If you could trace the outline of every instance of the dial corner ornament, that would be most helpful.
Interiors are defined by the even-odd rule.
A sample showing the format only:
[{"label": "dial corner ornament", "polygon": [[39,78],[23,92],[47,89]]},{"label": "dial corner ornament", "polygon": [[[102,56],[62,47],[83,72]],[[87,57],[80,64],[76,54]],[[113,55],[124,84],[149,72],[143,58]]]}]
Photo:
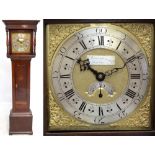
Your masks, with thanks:
[{"label": "dial corner ornament", "polygon": [[94,124],[107,124],[115,122],[124,118],[134,111],[144,98],[148,85],[149,72],[148,71],[148,62],[144,51],[134,36],[131,35],[122,28],[118,28],[117,26],[104,25],[102,26],[87,27],[72,34],[59,45],[53,58],[51,66],[51,88],[57,101],[68,113],[79,120]]}]

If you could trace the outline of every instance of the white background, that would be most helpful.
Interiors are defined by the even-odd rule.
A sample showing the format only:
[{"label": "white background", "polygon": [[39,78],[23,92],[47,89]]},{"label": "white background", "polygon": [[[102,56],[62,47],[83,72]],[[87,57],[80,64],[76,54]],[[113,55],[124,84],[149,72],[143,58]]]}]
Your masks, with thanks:
[{"label": "white background", "polygon": [[[148,18],[155,18],[155,4],[153,4],[153,0],[143,0],[139,1],[131,0],[127,1],[123,0],[87,0],[42,0],[24,0],[26,1],[18,0],[1,0],[0,3],[0,155],[6,154],[20,154],[24,155],[29,154],[66,154],[70,155],[71,154],[108,154],[152,154],[155,143],[154,141],[154,137],[43,137],[43,66],[43,23],[42,19],[47,18],[51,19],[62,18],[73,18],[71,19],[79,18],[88,19],[86,18],[95,19],[116,19],[139,18],[143,19]],[[21,19],[42,20],[38,25],[37,35],[36,56],[31,62],[31,109],[33,113],[33,129],[34,135],[32,136],[23,135],[15,136],[8,136],[8,121],[12,100],[12,95],[11,62],[6,56],[6,40],[5,27],[1,20],[14,20]]]}]

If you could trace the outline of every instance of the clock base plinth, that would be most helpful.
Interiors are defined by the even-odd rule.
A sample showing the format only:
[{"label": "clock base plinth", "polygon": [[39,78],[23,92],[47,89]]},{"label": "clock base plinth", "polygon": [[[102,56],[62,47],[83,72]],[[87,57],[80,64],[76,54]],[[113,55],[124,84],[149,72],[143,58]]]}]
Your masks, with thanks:
[{"label": "clock base plinth", "polygon": [[31,111],[27,112],[13,112],[11,109],[10,116],[10,122],[9,126],[10,124],[9,133],[10,135],[15,134],[28,134],[32,135],[33,134],[32,129],[32,117],[33,119],[32,113]]}]

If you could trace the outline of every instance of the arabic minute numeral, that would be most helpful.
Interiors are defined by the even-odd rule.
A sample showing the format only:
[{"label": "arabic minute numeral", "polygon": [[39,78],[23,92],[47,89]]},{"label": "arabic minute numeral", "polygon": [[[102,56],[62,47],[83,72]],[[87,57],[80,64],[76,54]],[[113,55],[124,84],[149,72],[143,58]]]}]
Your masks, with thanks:
[{"label": "arabic minute numeral", "polygon": [[127,114],[124,109],[123,111],[122,111],[117,115],[121,118],[122,118],[128,115]]},{"label": "arabic minute numeral", "polygon": [[143,98],[145,96],[138,93],[135,98],[134,101],[135,104],[138,104]]},{"label": "arabic minute numeral", "polygon": [[52,78],[58,78],[58,71],[54,71],[52,75]]},{"label": "arabic minute numeral", "polygon": [[59,52],[61,56],[65,56],[64,55],[66,51],[66,48],[64,47],[62,47]]},{"label": "arabic minute numeral", "polygon": [[77,110],[76,112],[75,110],[74,115],[77,119],[81,119],[81,112],[80,114]]},{"label": "arabic minute numeral", "polygon": [[146,73],[142,75],[142,79],[145,80],[149,79],[148,78],[148,73]]},{"label": "arabic minute numeral", "polygon": [[82,34],[78,32],[75,36],[76,36],[78,40],[82,38],[83,38],[83,34]]}]

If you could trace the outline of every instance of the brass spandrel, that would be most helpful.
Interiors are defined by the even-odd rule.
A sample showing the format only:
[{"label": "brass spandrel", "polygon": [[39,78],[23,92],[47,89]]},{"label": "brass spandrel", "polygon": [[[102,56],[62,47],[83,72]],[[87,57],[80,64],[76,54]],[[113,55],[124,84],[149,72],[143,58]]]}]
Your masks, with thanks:
[{"label": "brass spandrel", "polygon": [[[57,104],[53,97],[52,93],[50,89],[51,69],[51,62],[56,50],[63,40],[74,32],[86,27],[90,27],[90,24],[50,24],[47,27],[46,35],[47,37],[47,65],[48,89],[47,93],[49,99],[48,103],[49,109],[49,130],[72,130],[70,129],[77,130],[81,129],[86,130],[84,129],[91,130],[122,130],[122,129],[126,130],[130,129],[131,130],[139,129],[139,130],[143,129],[147,129],[151,128],[150,122],[151,122],[150,118],[151,118],[150,102],[151,94],[151,83],[149,88],[148,93],[143,101],[136,110],[127,117],[121,120],[111,124],[107,125],[95,125],[83,122],[76,119],[66,112],[65,112],[61,106]],[[125,23],[121,24],[116,23],[118,24],[113,24],[125,29],[135,36],[138,40],[146,53],[148,59],[150,70],[150,74],[151,76],[152,66],[152,50],[153,30],[153,26],[150,24],[127,24],[129,23],[123,24]],[[95,25],[102,25],[100,24],[92,24]]]}]

